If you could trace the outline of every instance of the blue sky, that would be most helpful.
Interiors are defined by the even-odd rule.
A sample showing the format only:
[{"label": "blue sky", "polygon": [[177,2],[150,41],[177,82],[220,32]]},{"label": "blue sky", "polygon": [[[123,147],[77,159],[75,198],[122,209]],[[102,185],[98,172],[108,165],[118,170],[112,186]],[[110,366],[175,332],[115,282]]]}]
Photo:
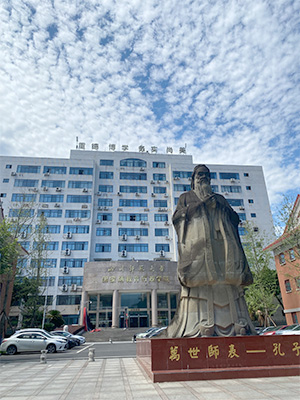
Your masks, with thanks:
[{"label": "blue sky", "polygon": [[173,147],[175,153],[186,144],[188,154],[193,154],[196,163],[263,165],[271,204],[279,202],[283,193],[300,193],[299,157],[300,95],[300,2],[290,0],[200,0],[196,1],[180,0],[127,0],[121,1],[3,0],[0,5],[0,153],[4,155],[29,156],[68,157],[70,149],[75,147],[76,136],[90,149],[92,143],[99,143],[100,150],[108,150],[109,143],[115,143],[120,151],[123,144],[128,144],[131,151],[138,151],[138,146],[143,145],[150,150],[154,145],[164,154],[167,146]]}]

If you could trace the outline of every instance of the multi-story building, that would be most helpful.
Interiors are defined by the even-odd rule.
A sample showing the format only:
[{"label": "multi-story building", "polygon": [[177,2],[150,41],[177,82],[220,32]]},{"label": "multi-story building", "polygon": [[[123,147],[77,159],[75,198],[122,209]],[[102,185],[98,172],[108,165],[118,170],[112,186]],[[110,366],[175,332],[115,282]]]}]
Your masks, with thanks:
[{"label": "multi-story building", "polygon": [[299,259],[300,253],[299,249],[300,231],[300,195],[298,195],[295,202],[293,209],[282,236],[268,246],[265,250],[272,250],[274,254],[276,267],[285,314],[287,324],[289,325],[299,323],[300,319],[300,263]]},{"label": "multi-story building", "polygon": [[[70,159],[54,158],[0,157],[1,182],[0,191],[5,213],[8,217],[14,217],[16,208],[24,201],[29,203],[33,213],[47,217],[48,229],[51,238],[48,244],[49,257],[45,264],[49,273],[45,283],[46,291],[53,308],[61,311],[67,323],[77,323],[81,299],[84,271],[86,271],[85,285],[83,305],[88,303],[93,322],[99,325],[118,325],[125,309],[141,310],[147,314],[147,325],[155,323],[168,323],[173,314],[176,302],[173,295],[180,291],[174,280],[156,283],[154,288],[153,274],[147,271],[147,285],[128,286],[118,286],[118,296],[114,291],[114,279],[109,277],[113,262],[119,262],[121,269],[124,264],[130,273],[130,261],[139,263],[139,282],[143,279],[142,261],[150,268],[158,269],[155,276],[165,263],[169,274],[176,276],[177,244],[175,231],[171,219],[181,192],[190,190],[191,177],[194,166],[192,156],[184,154],[159,154],[155,151],[149,152],[71,150]],[[273,232],[273,224],[263,172],[261,166],[209,165],[211,172],[213,191],[223,194],[240,217],[241,221],[251,220],[258,229]],[[89,263],[98,263],[100,280],[88,281]],[[32,245],[26,238],[26,229],[21,243],[25,249]],[[242,222],[239,230],[242,238],[244,233]],[[132,320],[132,325],[137,324],[136,320]]]}]

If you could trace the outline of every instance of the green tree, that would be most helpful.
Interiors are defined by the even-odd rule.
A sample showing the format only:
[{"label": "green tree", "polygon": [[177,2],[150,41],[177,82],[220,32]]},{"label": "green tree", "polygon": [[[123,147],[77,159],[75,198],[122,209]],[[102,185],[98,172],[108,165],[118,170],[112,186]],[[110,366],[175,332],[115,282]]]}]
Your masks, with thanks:
[{"label": "green tree", "polygon": [[53,324],[54,328],[60,327],[65,324],[64,320],[61,314],[58,310],[51,310],[47,315],[47,319],[49,323]]},{"label": "green tree", "polygon": [[244,247],[246,256],[253,275],[253,284],[248,287],[245,292],[245,296],[250,315],[257,318],[262,325],[267,326],[271,323],[275,324],[271,316],[275,313],[279,306],[278,303],[276,306],[275,297],[281,304],[280,294],[280,290],[276,271],[270,268],[271,261],[273,257],[270,251],[263,251],[268,241],[265,234],[259,233],[252,223],[246,222],[245,227],[246,233],[244,237]]}]

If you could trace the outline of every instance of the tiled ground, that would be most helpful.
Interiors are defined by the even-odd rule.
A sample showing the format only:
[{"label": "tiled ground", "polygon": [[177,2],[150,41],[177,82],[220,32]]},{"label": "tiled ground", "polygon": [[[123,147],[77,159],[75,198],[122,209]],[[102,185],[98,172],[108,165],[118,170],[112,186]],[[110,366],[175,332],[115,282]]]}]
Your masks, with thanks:
[{"label": "tiled ground", "polygon": [[300,400],[300,377],[259,378],[228,380],[200,381],[160,383],[152,383],[138,365],[136,359],[128,358],[125,359],[103,359],[92,362],[81,360],[50,362],[46,364],[34,363],[18,363],[0,364],[0,400],[7,400],[86,400],[107,399],[112,400],[116,399],[139,400],[227,400],[261,400],[265,399],[280,400]]}]

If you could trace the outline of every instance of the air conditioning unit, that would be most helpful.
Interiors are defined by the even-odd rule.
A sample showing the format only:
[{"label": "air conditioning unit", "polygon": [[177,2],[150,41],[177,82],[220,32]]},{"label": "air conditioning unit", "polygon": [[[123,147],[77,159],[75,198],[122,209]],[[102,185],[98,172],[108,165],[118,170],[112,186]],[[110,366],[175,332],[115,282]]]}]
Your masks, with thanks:
[{"label": "air conditioning unit", "polygon": [[192,177],[188,177],[188,180],[191,181],[192,181]]},{"label": "air conditioning unit", "polygon": [[163,183],[168,184],[170,182],[167,180]]},{"label": "air conditioning unit", "polygon": [[122,250],[121,255],[121,257],[127,257],[127,251],[126,250]]},{"label": "air conditioning unit", "polygon": [[230,181],[231,183],[235,183],[236,182],[234,178],[231,178]]},{"label": "air conditioning unit", "polygon": [[107,211],[108,209],[108,207],[104,207],[104,210]]},{"label": "air conditioning unit", "polygon": [[117,193],[118,196],[122,196],[122,193],[118,192]]},{"label": "air conditioning unit", "polygon": [[62,290],[63,292],[67,292],[68,290],[68,285],[67,284],[63,284],[62,286]]},{"label": "air conditioning unit", "polygon": [[180,180],[180,177],[176,176],[175,175],[174,180]]},{"label": "air conditioning unit", "polygon": [[229,195],[229,193],[228,192],[224,192],[224,195]]},{"label": "air conditioning unit", "polygon": [[145,225],[146,223],[146,222],[142,220],[143,221],[140,221],[141,226],[142,225]]},{"label": "air conditioning unit", "polygon": [[33,188],[32,191],[34,192],[38,192],[38,189],[37,188]]},{"label": "air conditioning unit", "polygon": [[76,292],[77,290],[77,285],[76,284],[72,284],[71,286],[71,290],[72,292]]},{"label": "air conditioning unit", "polygon": [[167,198],[168,198],[168,194],[164,194],[164,197]]},{"label": "air conditioning unit", "polygon": [[16,176],[18,174],[15,172],[11,172],[11,176]]},{"label": "air conditioning unit", "polygon": [[84,204],[80,207],[83,209],[87,209],[88,207],[88,205]]},{"label": "air conditioning unit", "polygon": [[141,237],[138,235],[136,235],[135,238],[136,240],[140,240]]},{"label": "air conditioning unit", "polygon": [[45,177],[50,176],[50,173],[48,172],[47,171],[44,175]]},{"label": "air conditioning unit", "polygon": [[165,236],[166,241],[167,240],[168,240],[172,239],[168,236]]},{"label": "air conditioning unit", "polygon": [[245,207],[241,206],[238,208],[241,210],[245,210]]},{"label": "air conditioning unit", "polygon": [[60,208],[60,204],[59,203],[55,203],[54,207],[56,208]]},{"label": "air conditioning unit", "polygon": [[99,205],[98,210],[103,210],[103,208],[104,207],[100,206]]},{"label": "air conditioning unit", "polygon": [[48,191],[48,187],[44,186],[43,189],[43,191]]},{"label": "air conditioning unit", "polygon": [[88,191],[88,189],[87,188],[83,188],[82,192],[83,191],[85,193],[89,192]]},{"label": "air conditioning unit", "polygon": [[72,237],[72,232],[67,232],[66,237],[67,239],[71,239]]},{"label": "air conditioning unit", "polygon": [[122,240],[125,241],[127,241],[127,235],[125,234],[122,235]]},{"label": "air conditioning unit", "polygon": [[102,221],[99,219],[95,222],[98,224],[101,224]]},{"label": "air conditioning unit", "polygon": [[70,256],[71,255],[71,251],[68,247],[65,251],[65,255],[68,256]]},{"label": "air conditioning unit", "polygon": [[48,208],[48,204],[42,204],[42,208]]},{"label": "air conditioning unit", "polygon": [[66,265],[64,268],[63,266],[63,274],[69,274],[69,269]]},{"label": "air conditioning unit", "polygon": [[151,184],[155,184],[155,181],[151,180],[150,184],[151,182]]},{"label": "air conditioning unit", "polygon": [[138,198],[140,195],[137,191],[135,194]]},{"label": "air conditioning unit", "polygon": [[167,221],[166,220],[164,225],[169,226],[171,224]]},{"label": "air conditioning unit", "polygon": [[27,236],[27,232],[25,231],[23,231],[21,235],[22,238],[26,238]]},{"label": "air conditioning unit", "polygon": [[156,197],[155,193],[152,193],[151,195],[152,197]]},{"label": "air conditioning unit", "polygon": [[140,171],[145,171],[145,169],[146,168],[142,167],[141,166]]},{"label": "air conditioning unit", "polygon": [[57,187],[56,190],[56,192],[61,192],[62,189],[59,187]]},{"label": "air conditioning unit", "polygon": [[165,251],[164,250],[160,250],[160,257],[165,257]]},{"label": "air conditioning unit", "polygon": [[253,231],[256,232],[260,231],[259,230],[259,228],[257,227],[253,227]]}]

